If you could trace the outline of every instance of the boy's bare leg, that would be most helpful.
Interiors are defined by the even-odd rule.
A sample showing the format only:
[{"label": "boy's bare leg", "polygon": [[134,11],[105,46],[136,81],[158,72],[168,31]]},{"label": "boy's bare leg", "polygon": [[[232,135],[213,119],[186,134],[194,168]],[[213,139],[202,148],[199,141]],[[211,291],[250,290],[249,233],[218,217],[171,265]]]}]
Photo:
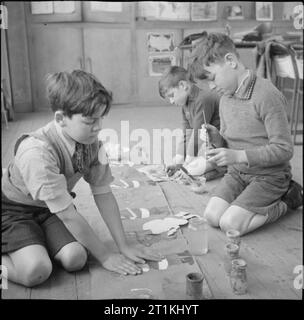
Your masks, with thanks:
[{"label": "boy's bare leg", "polygon": [[78,242],[76,241],[74,242],[68,243],[68,244],[61,248],[55,256],[54,259],[59,262],[63,266],[66,271],[70,272],[80,270],[83,268],[86,263],[87,259],[87,253],[86,249]]},{"label": "boy's bare leg", "polygon": [[268,218],[268,215],[263,215],[254,213],[240,207],[232,205],[225,212],[220,219],[220,226],[223,231],[226,231],[230,229],[235,229],[239,231],[243,235],[252,231],[264,225]]},{"label": "boy's bare leg", "polygon": [[208,221],[209,224],[214,227],[219,227],[220,220],[225,211],[229,208],[230,204],[226,201],[221,198],[217,197],[211,197],[206,207],[204,212],[204,216]]},{"label": "boy's bare leg", "polygon": [[37,285],[45,281],[50,275],[52,271],[52,264],[50,259],[46,250],[43,246],[37,244],[28,246],[7,254],[2,255],[2,264],[7,268],[8,272],[8,280],[21,284],[25,286],[30,287]]}]

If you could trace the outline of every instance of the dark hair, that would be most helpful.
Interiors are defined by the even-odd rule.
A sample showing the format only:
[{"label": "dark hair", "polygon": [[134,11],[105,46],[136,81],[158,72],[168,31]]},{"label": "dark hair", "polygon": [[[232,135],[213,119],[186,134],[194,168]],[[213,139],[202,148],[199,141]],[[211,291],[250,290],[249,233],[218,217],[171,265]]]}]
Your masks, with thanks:
[{"label": "dark hair", "polygon": [[102,116],[106,115],[109,111],[111,107],[112,97],[112,93],[106,90],[102,84],[98,80],[95,76],[82,70],[75,70],[70,73],[68,72],[60,72],[47,75],[46,80],[47,97],[48,97],[53,112],[61,109],[66,116],[70,117],[74,114],[81,114],[84,116],[91,116],[102,107]]},{"label": "dark hair", "polygon": [[227,35],[220,33],[210,33],[205,37],[203,37],[201,41],[196,45],[194,50],[191,56],[191,62],[189,66],[189,72],[193,78],[204,79],[208,78],[208,72],[204,70],[204,66],[208,66],[211,63],[218,63],[222,62],[224,58],[227,53],[234,53],[239,59],[239,55],[232,40]]},{"label": "dark hair", "polygon": [[178,86],[178,85],[181,80],[188,81],[189,81],[189,75],[187,71],[187,70],[182,67],[178,66],[171,66],[164,72],[160,80],[159,81],[159,93],[162,98],[165,98],[166,92],[170,89]]}]

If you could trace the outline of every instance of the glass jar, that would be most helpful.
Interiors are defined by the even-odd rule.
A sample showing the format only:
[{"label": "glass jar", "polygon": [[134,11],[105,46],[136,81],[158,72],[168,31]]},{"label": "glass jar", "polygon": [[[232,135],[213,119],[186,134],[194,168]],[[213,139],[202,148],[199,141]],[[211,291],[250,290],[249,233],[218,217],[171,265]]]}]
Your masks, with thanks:
[{"label": "glass jar", "polygon": [[229,242],[233,243],[239,246],[240,248],[241,241],[240,232],[238,230],[230,229],[231,230],[227,230],[226,235],[229,240]]},{"label": "glass jar", "polygon": [[190,219],[188,226],[187,238],[188,240],[191,254],[196,255],[202,255],[207,253],[208,251],[208,224],[206,219],[201,217],[196,217]]},{"label": "glass jar", "polygon": [[230,275],[232,267],[232,260],[238,259],[239,257],[239,246],[235,244],[231,243],[227,243],[225,247],[226,251],[225,261],[224,262],[225,268],[227,275]]},{"label": "glass jar", "polygon": [[246,262],[242,259],[234,259],[236,260],[232,260],[232,269],[230,275],[230,283],[234,294],[238,295],[242,295],[247,293],[247,289],[248,287],[247,283],[246,266],[247,266]]}]

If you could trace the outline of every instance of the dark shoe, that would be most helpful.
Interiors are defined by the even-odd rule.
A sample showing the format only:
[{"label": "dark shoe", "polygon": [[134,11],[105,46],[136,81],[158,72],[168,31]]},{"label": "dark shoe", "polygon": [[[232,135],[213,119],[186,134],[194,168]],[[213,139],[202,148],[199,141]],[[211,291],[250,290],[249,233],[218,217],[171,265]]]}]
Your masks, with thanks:
[{"label": "dark shoe", "polygon": [[303,205],[303,190],[302,186],[293,180],[291,180],[289,187],[286,193],[283,195],[282,200],[284,202],[287,204],[288,208],[295,210],[296,209]]}]

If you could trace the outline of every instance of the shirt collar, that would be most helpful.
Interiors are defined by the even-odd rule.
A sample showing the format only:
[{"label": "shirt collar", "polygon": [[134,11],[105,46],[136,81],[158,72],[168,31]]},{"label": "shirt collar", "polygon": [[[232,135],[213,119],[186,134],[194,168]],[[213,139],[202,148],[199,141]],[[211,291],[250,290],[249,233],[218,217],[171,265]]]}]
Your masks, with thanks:
[{"label": "shirt collar", "polygon": [[191,86],[190,93],[188,97],[187,102],[186,104],[188,105],[190,101],[196,100],[197,96],[198,95],[200,90],[196,85],[192,84]]},{"label": "shirt collar", "polygon": [[75,145],[76,145],[75,141],[69,141],[64,135],[62,131],[62,129],[58,123],[54,120],[55,127],[57,132],[59,136],[62,140],[64,144],[67,148],[72,157],[75,151]]},{"label": "shirt collar", "polygon": [[251,97],[255,83],[256,79],[256,76],[252,70],[247,70],[247,72],[233,96],[239,99],[244,100],[249,100]]}]

